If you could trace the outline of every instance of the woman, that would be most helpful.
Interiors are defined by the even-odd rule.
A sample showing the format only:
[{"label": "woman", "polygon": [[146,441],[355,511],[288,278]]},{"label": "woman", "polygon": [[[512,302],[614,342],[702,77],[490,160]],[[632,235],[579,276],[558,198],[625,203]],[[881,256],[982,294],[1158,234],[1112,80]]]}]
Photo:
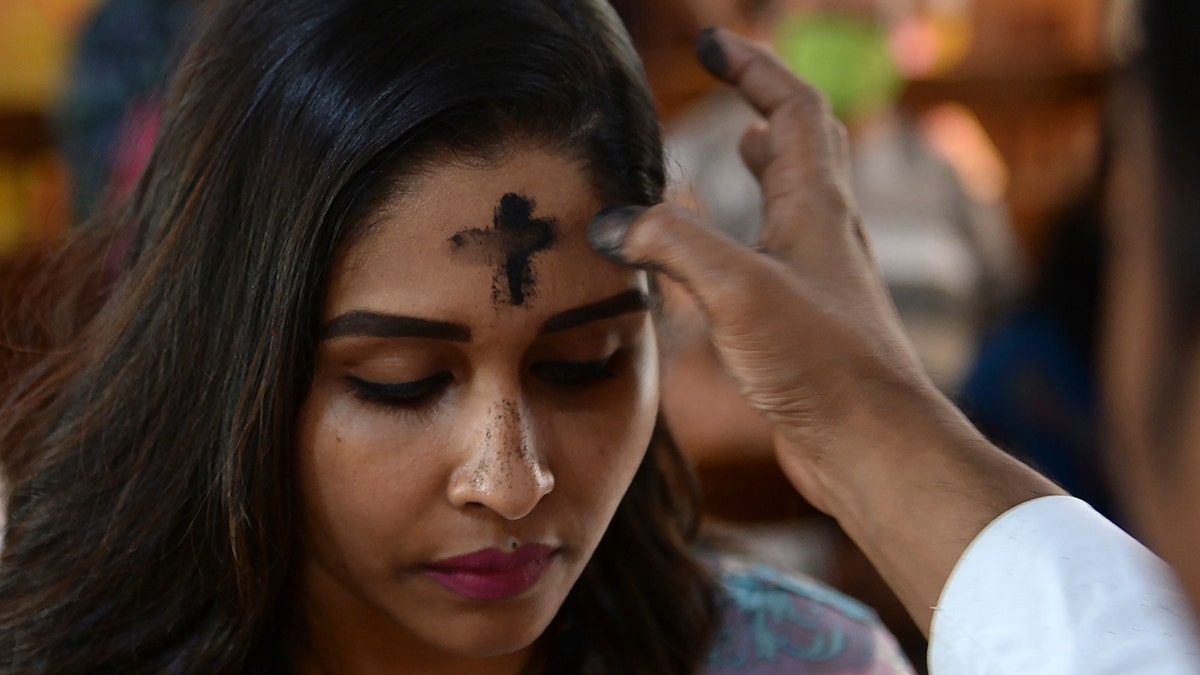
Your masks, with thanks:
[{"label": "woman", "polygon": [[99,260],[123,260],[109,299],[82,332],[30,371],[12,397],[0,435],[12,497],[0,576],[0,668],[8,672],[696,672],[812,668],[842,672],[907,670],[871,614],[837,595],[766,573],[711,570],[689,554],[697,514],[686,468],[657,425],[657,360],[648,277],[597,256],[583,236],[592,215],[606,206],[657,203],[664,187],[661,148],[649,95],[626,35],[602,2],[464,0],[424,2],[266,0],[228,3],[216,12],[185,58],[166,99],[162,131],[142,180],[108,229],[136,225],[112,253],[100,228],[88,235]]}]

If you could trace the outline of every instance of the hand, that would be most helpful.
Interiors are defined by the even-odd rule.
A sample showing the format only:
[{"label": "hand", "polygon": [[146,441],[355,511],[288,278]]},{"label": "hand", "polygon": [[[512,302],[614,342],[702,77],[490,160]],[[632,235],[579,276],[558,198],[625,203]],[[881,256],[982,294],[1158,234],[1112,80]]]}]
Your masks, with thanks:
[{"label": "hand", "polygon": [[[736,87],[765,118],[746,132],[740,144],[744,161],[762,184],[766,211],[757,251],[725,238],[689,210],[662,204],[639,215],[621,239],[620,258],[653,266],[683,284],[694,295],[708,321],[719,356],[752,407],[775,424],[781,443],[780,461],[793,482],[816,507],[829,511],[829,497],[814,466],[827,464],[830,452],[845,456],[864,446],[863,432],[884,425],[887,410],[900,412],[915,394],[933,400],[937,394],[920,367],[870,255],[850,193],[846,134],[819,92],[795,77],[769,52],[729,33],[708,33],[699,40],[700,53],[714,73]],[[606,219],[620,229],[619,216]]]},{"label": "hand", "polygon": [[683,285],[696,300],[707,319],[718,354],[750,405],[775,425],[775,452],[788,478],[813,505],[835,516],[901,598],[919,626],[926,631],[943,584],[966,546],[985,525],[1011,507],[1037,496],[1062,493],[1056,486],[988,443],[933,385],[920,366],[872,260],[849,189],[846,134],[819,93],[793,76],[768,50],[723,31],[705,31],[697,41],[700,58],[713,73],[735,87],[764,118],[745,132],[740,145],[743,159],[761,183],[765,204],[764,223],[757,249],[742,246],[708,226],[696,214],[675,205],[617,209],[599,214],[588,233],[595,248],[621,261],[660,271]]}]

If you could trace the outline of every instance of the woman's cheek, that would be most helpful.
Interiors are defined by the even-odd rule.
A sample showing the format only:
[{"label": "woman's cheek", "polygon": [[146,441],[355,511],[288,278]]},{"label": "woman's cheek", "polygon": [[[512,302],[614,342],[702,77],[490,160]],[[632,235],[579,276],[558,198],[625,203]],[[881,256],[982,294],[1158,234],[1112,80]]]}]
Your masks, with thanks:
[{"label": "woman's cheek", "polygon": [[422,512],[426,503],[439,497],[440,487],[434,478],[439,469],[435,461],[448,441],[445,437],[445,424],[414,425],[400,415],[362,401],[335,383],[315,386],[301,410],[299,433],[298,477],[303,510],[311,518],[325,521],[334,528],[380,526],[384,530],[393,529],[406,513]]},{"label": "woman's cheek", "polygon": [[643,349],[630,366],[630,373],[622,379],[624,385],[614,388],[606,394],[604,405],[586,416],[585,420],[568,437],[591,446],[585,454],[589,461],[587,466],[579,466],[577,470],[586,471],[591,480],[601,481],[616,489],[618,496],[623,495],[647,451],[657,421],[659,401],[659,382],[656,351]]}]

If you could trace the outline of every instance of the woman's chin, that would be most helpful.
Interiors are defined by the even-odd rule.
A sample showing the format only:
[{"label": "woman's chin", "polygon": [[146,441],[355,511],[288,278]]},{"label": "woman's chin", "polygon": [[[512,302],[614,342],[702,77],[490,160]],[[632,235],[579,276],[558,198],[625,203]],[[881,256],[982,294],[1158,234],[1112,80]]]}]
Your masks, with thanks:
[{"label": "woman's chin", "polygon": [[462,658],[493,658],[527,650],[536,643],[548,629],[562,604],[562,598],[551,598],[542,593],[516,599],[482,603],[473,607],[461,607],[445,608],[431,602],[424,617],[403,616],[395,618],[419,641],[436,651]]},{"label": "woman's chin", "polygon": [[446,653],[460,658],[471,659],[486,659],[512,655],[530,649],[547,629],[545,625],[528,623],[516,626],[517,622],[479,621],[467,625],[453,626],[437,635],[427,636],[428,643]]}]

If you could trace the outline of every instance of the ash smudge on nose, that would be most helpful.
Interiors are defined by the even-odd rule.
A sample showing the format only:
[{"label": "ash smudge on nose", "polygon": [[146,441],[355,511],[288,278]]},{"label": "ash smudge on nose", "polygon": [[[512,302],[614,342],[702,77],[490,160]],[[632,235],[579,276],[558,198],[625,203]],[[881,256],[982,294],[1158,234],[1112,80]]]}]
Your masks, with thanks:
[{"label": "ash smudge on nose", "polygon": [[[505,427],[509,431],[516,429],[520,422],[516,403],[511,401],[504,401],[497,405],[493,405],[486,414],[493,420],[484,433],[484,443],[489,447],[482,460],[476,466],[471,479],[472,486],[477,489],[494,489],[500,485],[507,485],[511,478],[510,453],[503,448],[498,448],[499,461],[495,478],[497,485],[490,485],[489,478],[493,456],[491,446],[498,433],[502,443],[510,434],[500,433]],[[526,456],[527,451],[525,443],[522,439],[522,457]]]},{"label": "ash smudge on nose", "polygon": [[[519,427],[520,419],[516,403],[512,401],[503,401],[497,414],[497,424],[506,426],[509,438],[515,433],[519,439],[521,436]],[[506,451],[502,455],[502,479],[507,486],[511,478],[510,453]],[[525,440],[521,439],[522,447]]]},{"label": "ash smudge on nose", "polygon": [[493,284],[493,301],[497,307],[504,302],[517,306],[536,293],[536,280],[531,258],[537,253],[551,248],[556,241],[555,218],[533,218],[536,203],[532,198],[514,193],[506,193],[500,200],[495,210],[492,228],[463,230],[449,238],[452,254],[475,263],[497,266]]},{"label": "ash smudge on nose", "polygon": [[[491,460],[490,454],[485,453],[483,458],[476,466],[471,478],[471,484],[474,489],[481,490],[487,487],[487,475]],[[490,445],[493,437],[493,429],[489,426],[485,432],[484,444]]]}]

